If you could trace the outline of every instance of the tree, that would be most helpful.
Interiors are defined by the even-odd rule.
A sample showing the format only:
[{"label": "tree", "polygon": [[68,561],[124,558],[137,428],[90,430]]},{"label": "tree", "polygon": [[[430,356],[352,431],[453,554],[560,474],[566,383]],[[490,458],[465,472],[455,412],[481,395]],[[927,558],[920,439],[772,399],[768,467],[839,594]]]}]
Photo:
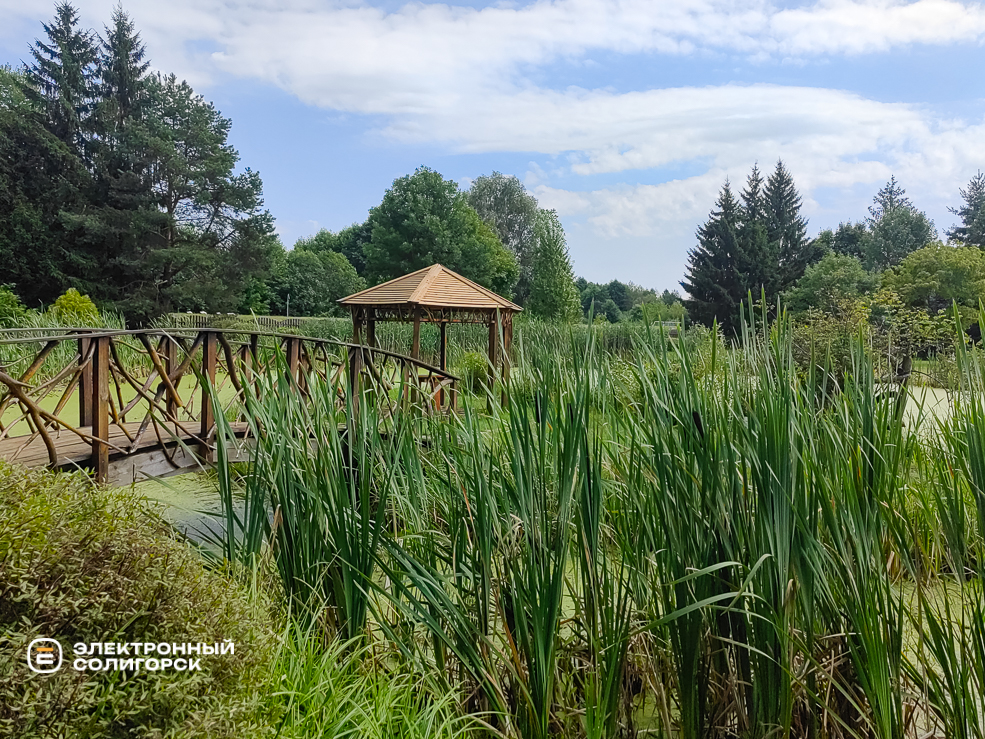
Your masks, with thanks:
[{"label": "tree", "polygon": [[538,224],[537,247],[533,258],[531,288],[528,304],[529,309],[533,315],[549,320],[572,321],[581,316],[579,295],[575,286],[573,272],[566,244],[563,228],[555,211],[546,210],[541,212]]},{"label": "tree", "polygon": [[960,195],[966,204],[956,209],[949,207],[949,211],[960,217],[961,225],[954,225],[946,234],[949,238],[959,243],[970,246],[976,246],[985,249],[985,173],[979,171],[970,181],[967,189],[959,189]]},{"label": "tree", "polygon": [[716,318],[721,326],[731,332],[737,331],[739,324],[739,310],[742,300],[746,298],[746,286],[737,264],[741,254],[739,231],[741,214],[739,204],[732,192],[730,185],[727,180],[721,191],[709,220],[697,230],[698,245],[689,252],[688,272],[685,280],[680,283],[689,296],[684,300],[689,316],[694,320],[710,327]]},{"label": "tree", "polygon": [[[766,235],[769,246],[764,258],[776,258],[777,272],[771,284],[773,290],[767,292],[769,296],[790,286],[801,277],[808,266],[822,256],[806,235],[807,221],[800,214],[802,201],[791,176],[782,161],[778,161],[774,171],[767,180],[764,190],[764,198],[766,205]],[[753,258],[758,258],[759,254],[747,248],[747,252]]]},{"label": "tree", "polygon": [[370,211],[368,223],[371,228],[371,240],[365,245],[366,273],[370,281],[378,283],[438,263],[501,294],[510,295],[517,279],[518,269],[515,258],[501,243],[493,231],[468,204],[467,200],[454,181],[446,180],[437,172],[422,166],[414,174],[397,179],[385,194],[381,204]]},{"label": "tree", "polygon": [[231,122],[186,83],[172,75],[148,79],[147,145],[153,154],[152,183],[155,219],[134,230],[142,233],[141,243],[120,256],[121,272],[130,276],[124,292],[116,298],[127,313],[141,320],[174,309],[229,310],[239,302],[239,294],[251,276],[265,274],[274,247],[272,215],[263,208],[262,183],[259,174],[248,168],[237,174],[238,153],[227,141]]},{"label": "tree", "polygon": [[21,74],[0,67],[0,282],[10,283],[29,306],[38,307],[39,301],[50,302],[70,285],[84,266],[84,254],[73,248],[71,237],[63,227],[63,212],[79,209],[82,192],[88,189],[89,176],[82,162],[69,147],[50,132],[44,124],[39,103],[24,95],[25,77]]},{"label": "tree", "polygon": [[80,155],[85,156],[89,122],[97,96],[96,83],[97,42],[94,32],[78,30],[78,12],[68,1],[56,5],[56,17],[52,22],[42,24],[48,38],[47,42],[36,39],[31,49],[32,63],[27,66],[25,91],[39,106],[51,132]]},{"label": "tree", "polygon": [[738,237],[741,248],[736,256],[735,264],[746,290],[759,296],[763,290],[771,297],[778,282],[776,245],[769,241],[770,204],[764,191],[764,182],[758,168],[755,164],[740,195],[741,203]]},{"label": "tree", "polygon": [[934,226],[924,213],[917,210],[905,195],[905,191],[892,176],[890,180],[876,195],[867,220],[868,231],[862,242],[863,262],[868,270],[883,270],[898,264],[910,253],[932,242],[936,237]]},{"label": "tree", "polygon": [[533,278],[533,265],[537,244],[538,223],[541,216],[537,200],[527,192],[518,178],[494,171],[491,175],[478,177],[473,183],[468,193],[468,203],[494,231],[502,243],[515,257],[519,271],[514,300],[523,307],[530,296]]},{"label": "tree", "polygon": [[118,5],[112,16],[112,26],[105,29],[106,37],[102,41],[102,53],[99,60],[99,67],[101,80],[100,101],[97,117],[99,121],[100,135],[104,143],[112,143],[119,138],[129,122],[142,119],[142,113],[147,101],[147,73],[151,63],[146,60],[146,50],[132,21]]},{"label": "tree", "polygon": [[784,294],[784,301],[791,313],[801,313],[813,308],[834,313],[844,301],[856,299],[875,290],[878,286],[878,276],[866,271],[857,257],[830,252],[818,262],[808,267],[799,281]]},{"label": "tree", "polygon": [[862,222],[855,223],[849,222],[841,222],[835,232],[826,232],[831,233],[830,244],[830,250],[837,254],[854,257],[862,261],[866,257],[863,246],[867,233],[866,224]]},{"label": "tree", "polygon": [[341,312],[336,300],[365,288],[365,281],[357,275],[355,270],[342,254],[329,250],[317,252],[296,246],[292,251],[288,252],[274,280],[276,284],[276,296],[272,307],[280,313],[286,313],[289,307],[291,315],[308,316],[334,315]]},{"label": "tree", "polygon": [[354,224],[343,229],[336,234],[326,229],[322,229],[313,236],[301,239],[295,244],[295,249],[302,248],[319,253],[330,251],[342,254],[361,276],[365,269],[364,245],[370,241],[371,235],[371,227],[366,223],[362,224]]},{"label": "tree", "polygon": [[633,306],[633,298],[629,286],[617,280],[613,280],[606,285],[607,292],[609,296],[620,310],[624,312],[631,310]]},{"label": "tree", "polygon": [[925,309],[930,315],[949,312],[953,302],[961,308],[967,322],[973,321],[981,300],[985,299],[985,252],[976,248],[947,245],[937,242],[913,252],[906,256],[896,268],[886,271],[883,277],[884,286],[897,294],[906,306]]}]

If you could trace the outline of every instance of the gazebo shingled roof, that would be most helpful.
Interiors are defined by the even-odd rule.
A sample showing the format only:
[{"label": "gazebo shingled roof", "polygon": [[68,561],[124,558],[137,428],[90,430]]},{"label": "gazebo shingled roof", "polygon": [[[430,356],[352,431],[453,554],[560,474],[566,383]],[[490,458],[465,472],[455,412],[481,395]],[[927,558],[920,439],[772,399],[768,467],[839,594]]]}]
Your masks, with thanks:
[{"label": "gazebo shingled roof", "polygon": [[[495,371],[501,359],[503,379],[508,378],[509,356],[513,330],[512,314],[522,311],[521,307],[439,264],[435,264],[340,299],[339,303],[349,308],[353,321],[354,343],[362,344],[362,328],[366,328],[366,344],[376,347],[375,326],[377,321],[413,322],[414,327],[411,357],[420,358],[420,323],[439,324],[439,367],[446,372],[447,352],[446,328],[449,323],[481,323],[489,326],[489,339],[490,383],[495,381]],[[500,341],[504,350],[500,352]]]},{"label": "gazebo shingled roof", "polygon": [[343,298],[338,301],[343,305],[380,306],[417,305],[427,308],[472,310],[487,309],[517,312],[522,310],[519,306],[489,290],[439,264],[435,264]]}]

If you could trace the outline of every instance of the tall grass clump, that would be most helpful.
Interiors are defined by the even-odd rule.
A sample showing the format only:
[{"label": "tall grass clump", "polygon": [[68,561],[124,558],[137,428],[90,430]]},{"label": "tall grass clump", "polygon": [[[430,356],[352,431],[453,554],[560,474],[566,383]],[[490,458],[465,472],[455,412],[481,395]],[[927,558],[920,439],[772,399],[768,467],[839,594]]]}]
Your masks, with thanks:
[{"label": "tall grass clump", "polygon": [[270,556],[295,607],[317,601],[319,618],[304,622],[321,654],[342,648],[358,666],[424,677],[481,733],[533,739],[552,737],[874,737],[888,739],[929,735],[983,739],[985,518],[985,386],[977,358],[958,350],[963,385],[950,415],[934,423],[901,385],[885,383],[861,335],[852,337],[849,360],[817,344],[806,361],[785,316],[773,320],[764,312],[747,314],[740,336],[728,340],[716,330],[669,338],[661,326],[644,328],[626,347],[608,345],[593,327],[523,327],[539,338],[516,343],[505,403],[466,402],[460,414],[429,415],[410,404],[381,416],[367,395],[352,399],[344,380],[337,386],[275,378],[243,408],[257,442],[240,479],[223,472],[228,557],[249,563]]}]

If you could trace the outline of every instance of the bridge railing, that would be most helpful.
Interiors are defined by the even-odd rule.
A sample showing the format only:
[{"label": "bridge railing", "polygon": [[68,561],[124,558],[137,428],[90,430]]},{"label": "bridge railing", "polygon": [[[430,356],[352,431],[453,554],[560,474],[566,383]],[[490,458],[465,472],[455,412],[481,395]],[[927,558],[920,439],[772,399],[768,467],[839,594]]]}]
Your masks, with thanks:
[{"label": "bridge railing", "polygon": [[427,412],[451,410],[456,406],[456,377],[418,360],[379,349],[318,338],[236,329],[153,329],[132,331],[81,329],[3,330],[0,339],[0,459],[32,466],[90,466],[98,481],[110,480],[112,465],[126,467],[126,460],[138,454],[154,457],[148,463],[153,474],[165,474],[213,456],[216,431],[214,409],[218,406],[241,434],[248,432],[242,417],[245,392],[266,386],[258,380],[269,372],[288,372],[294,391],[304,394],[311,382],[329,383],[335,389],[339,412],[345,412],[349,401],[377,403],[386,414],[400,405],[413,405]]}]

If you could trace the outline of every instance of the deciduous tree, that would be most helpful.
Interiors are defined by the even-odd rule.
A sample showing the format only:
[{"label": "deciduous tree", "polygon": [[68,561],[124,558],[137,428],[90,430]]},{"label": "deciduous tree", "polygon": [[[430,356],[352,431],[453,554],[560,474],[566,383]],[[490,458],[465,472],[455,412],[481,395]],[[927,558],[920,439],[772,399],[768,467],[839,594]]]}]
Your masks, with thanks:
[{"label": "deciduous tree", "polygon": [[526,304],[531,292],[540,210],[536,199],[530,195],[517,177],[494,171],[491,175],[479,176],[472,184],[468,193],[468,202],[497,235],[502,243],[514,256],[518,264],[519,274],[513,300],[522,306]]},{"label": "deciduous tree", "polygon": [[370,282],[381,282],[438,263],[503,295],[510,296],[517,280],[518,270],[515,258],[500,242],[497,236],[468,203],[454,181],[446,180],[437,172],[422,166],[412,175],[398,178],[384,196],[382,203],[371,210],[368,222],[371,229],[371,240],[365,245],[366,271]]}]

